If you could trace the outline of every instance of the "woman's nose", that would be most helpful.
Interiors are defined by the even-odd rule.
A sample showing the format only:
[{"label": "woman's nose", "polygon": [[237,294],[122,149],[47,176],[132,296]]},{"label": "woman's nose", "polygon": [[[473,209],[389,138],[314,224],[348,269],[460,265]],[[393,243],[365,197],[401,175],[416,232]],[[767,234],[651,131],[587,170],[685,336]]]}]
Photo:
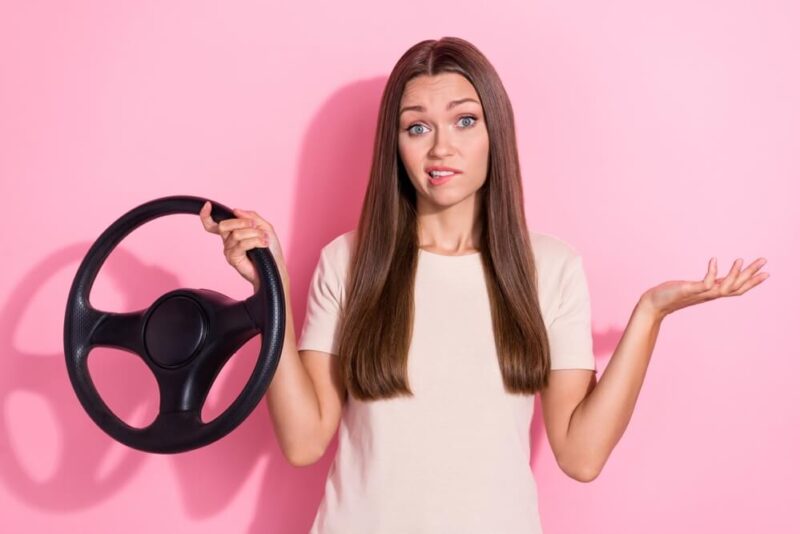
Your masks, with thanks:
[{"label": "woman's nose", "polygon": [[450,133],[443,130],[438,130],[434,136],[433,146],[431,148],[431,153],[438,155],[446,155],[452,151],[452,141],[450,137]]}]

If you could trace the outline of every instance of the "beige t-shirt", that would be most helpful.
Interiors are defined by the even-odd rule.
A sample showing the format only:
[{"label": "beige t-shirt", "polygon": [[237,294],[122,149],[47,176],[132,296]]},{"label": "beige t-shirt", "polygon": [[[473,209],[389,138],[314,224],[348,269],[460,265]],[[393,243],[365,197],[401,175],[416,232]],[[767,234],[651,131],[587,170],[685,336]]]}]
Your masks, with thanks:
[{"label": "beige t-shirt", "polygon": [[[420,249],[415,286],[415,314],[407,374],[415,397],[363,402],[348,396],[339,429],[339,446],[325,482],[324,496],[309,534],[541,534],[536,482],[530,467],[530,428],[534,407],[534,395],[509,395],[504,389],[495,349],[489,301],[479,253],[460,256],[441,255]],[[567,243],[551,235],[530,232],[537,267],[540,305],[548,332],[551,351],[551,369],[596,369],[592,345],[589,292],[580,254]],[[310,285],[307,310],[298,348],[338,354],[335,332],[344,299],[344,278],[354,244],[355,229],[333,239],[322,250]]]}]

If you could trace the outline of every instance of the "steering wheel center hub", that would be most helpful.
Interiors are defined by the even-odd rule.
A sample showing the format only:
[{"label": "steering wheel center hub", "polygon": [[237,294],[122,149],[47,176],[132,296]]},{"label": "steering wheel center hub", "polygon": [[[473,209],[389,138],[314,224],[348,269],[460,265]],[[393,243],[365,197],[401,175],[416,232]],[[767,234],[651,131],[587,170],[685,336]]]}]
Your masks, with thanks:
[{"label": "steering wheel center hub", "polygon": [[200,305],[194,300],[184,295],[167,295],[164,299],[156,303],[147,320],[144,331],[144,343],[148,355],[157,365],[167,368],[173,368],[181,366],[193,359],[202,345],[208,330],[208,321],[205,313]]}]

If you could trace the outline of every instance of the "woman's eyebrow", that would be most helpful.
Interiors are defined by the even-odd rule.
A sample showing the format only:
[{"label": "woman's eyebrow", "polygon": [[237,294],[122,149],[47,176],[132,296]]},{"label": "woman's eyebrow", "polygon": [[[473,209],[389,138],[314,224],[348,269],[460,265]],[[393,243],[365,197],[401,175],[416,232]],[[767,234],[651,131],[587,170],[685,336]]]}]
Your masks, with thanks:
[{"label": "woman's eyebrow", "polygon": [[[449,110],[455,106],[469,101],[480,104],[481,103],[476,100],[467,96],[467,98],[460,99],[452,101],[448,104],[446,109]],[[414,105],[412,106],[405,106],[400,110],[400,114],[406,111],[417,111],[424,112],[426,107],[419,105]]]}]

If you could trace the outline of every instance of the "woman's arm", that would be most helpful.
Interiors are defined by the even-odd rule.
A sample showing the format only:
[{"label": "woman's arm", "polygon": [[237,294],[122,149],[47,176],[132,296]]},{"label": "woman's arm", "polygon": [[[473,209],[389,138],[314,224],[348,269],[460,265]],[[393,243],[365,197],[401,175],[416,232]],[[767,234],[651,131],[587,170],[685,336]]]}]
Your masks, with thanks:
[{"label": "woman's arm", "polygon": [[600,379],[574,410],[568,424],[563,446],[558,461],[566,472],[579,474],[574,478],[587,482],[597,477],[630,421],[645,375],[663,317],[644,301],[640,299],[633,311],[620,341]]},{"label": "woman's arm", "polygon": [[580,480],[588,481],[597,477],[630,421],[644,378],[662,321],[668,314],[688,306],[725,296],[739,296],[768,278],[768,273],[754,274],[766,263],[766,259],[760,258],[740,272],[741,261],[737,259],[726,278],[716,279],[716,259],[711,259],[705,279],[698,281],[672,281],[663,283],[645,292],[633,310],[621,339],[599,381],[576,406],[568,422],[558,462],[571,473],[581,473]]},{"label": "woman's arm", "polygon": [[[315,463],[325,452],[338,427],[347,393],[338,373],[337,356],[314,350],[304,350],[298,351],[291,308],[287,307],[286,311],[284,343],[279,363],[265,396],[279,446],[288,462],[295,467],[302,467]],[[283,280],[285,302],[291,303],[290,286],[287,273],[281,268]],[[255,292],[259,285],[254,284]]]},{"label": "woman's arm", "polygon": [[[308,465],[308,458],[316,454],[321,419],[319,402],[312,379],[300,358],[297,348],[291,303],[291,294],[288,274],[281,265],[283,288],[286,305],[284,341],[279,363],[265,395],[278,443],[287,461],[294,466]],[[257,281],[254,285],[254,292],[258,291]]]}]

